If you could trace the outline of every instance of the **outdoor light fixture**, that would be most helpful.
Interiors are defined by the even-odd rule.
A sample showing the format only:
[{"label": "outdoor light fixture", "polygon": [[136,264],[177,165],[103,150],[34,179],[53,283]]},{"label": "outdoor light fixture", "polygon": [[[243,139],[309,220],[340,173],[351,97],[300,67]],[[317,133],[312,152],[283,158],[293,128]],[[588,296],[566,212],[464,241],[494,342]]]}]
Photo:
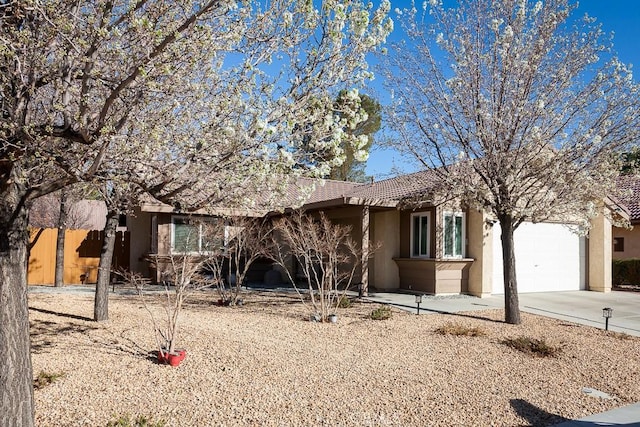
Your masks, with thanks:
[{"label": "outdoor light fixture", "polygon": [[416,294],[415,297],[415,301],[417,305],[417,313],[419,316],[420,309],[420,305],[422,301],[422,295],[420,294]]},{"label": "outdoor light fixture", "polygon": [[609,318],[613,317],[612,316],[613,309],[611,308],[605,307],[607,308],[603,308],[603,316],[605,319],[605,330],[609,331],[608,330]]}]

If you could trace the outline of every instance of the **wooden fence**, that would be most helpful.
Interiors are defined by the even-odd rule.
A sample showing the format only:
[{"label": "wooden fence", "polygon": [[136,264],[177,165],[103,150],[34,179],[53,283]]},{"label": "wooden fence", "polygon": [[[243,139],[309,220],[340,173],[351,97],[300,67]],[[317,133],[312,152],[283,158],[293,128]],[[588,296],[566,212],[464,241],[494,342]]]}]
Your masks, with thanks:
[{"label": "wooden fence", "polygon": [[[64,284],[96,283],[97,273],[103,238],[103,231],[79,230],[67,230],[65,237],[64,270]],[[31,249],[28,270],[28,283],[32,285],[53,284],[55,280],[55,272],[57,229],[32,229],[31,234],[31,241],[37,239],[34,245]],[[117,232],[113,263],[113,268],[129,268],[129,232]]]}]

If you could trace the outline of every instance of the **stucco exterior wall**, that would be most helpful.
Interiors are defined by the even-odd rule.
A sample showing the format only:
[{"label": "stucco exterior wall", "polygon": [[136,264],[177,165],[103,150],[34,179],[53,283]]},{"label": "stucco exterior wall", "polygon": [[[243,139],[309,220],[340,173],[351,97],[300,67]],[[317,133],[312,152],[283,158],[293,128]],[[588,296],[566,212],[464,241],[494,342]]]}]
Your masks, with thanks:
[{"label": "stucco exterior wall", "polygon": [[[349,226],[351,229],[351,237],[356,244],[356,248],[361,248],[362,242],[362,227],[361,223],[362,207],[356,206],[344,208],[328,210],[323,213],[330,219],[332,223],[344,226]],[[362,276],[361,269],[357,268],[353,276],[352,285],[362,282]],[[348,272],[348,268],[344,268],[342,272]],[[356,263],[360,261],[355,259],[352,262]]]},{"label": "stucco exterior wall", "polygon": [[[624,239],[624,251],[617,251],[613,250],[612,255],[612,259],[623,259],[640,258],[640,224],[635,224],[631,230],[618,227],[613,227],[612,236],[614,240],[620,238]],[[613,246],[613,240],[612,241]]]},{"label": "stucco exterior wall", "polygon": [[468,292],[473,295],[479,297],[487,297],[491,295],[493,290],[493,285],[492,281],[493,277],[493,228],[492,224],[488,219],[486,213],[471,209],[467,213],[467,256],[475,260],[470,267],[469,273]]},{"label": "stucco exterior wall", "polygon": [[592,227],[589,233],[588,252],[588,287],[590,291],[607,292],[611,291],[612,281],[612,223],[606,216],[601,213],[592,220]]},{"label": "stucco exterior wall", "polygon": [[453,294],[468,293],[468,288],[469,268],[473,261],[466,259],[453,259],[443,260],[419,258],[396,258],[395,261],[399,266],[400,288],[411,291],[425,292],[431,294]]}]

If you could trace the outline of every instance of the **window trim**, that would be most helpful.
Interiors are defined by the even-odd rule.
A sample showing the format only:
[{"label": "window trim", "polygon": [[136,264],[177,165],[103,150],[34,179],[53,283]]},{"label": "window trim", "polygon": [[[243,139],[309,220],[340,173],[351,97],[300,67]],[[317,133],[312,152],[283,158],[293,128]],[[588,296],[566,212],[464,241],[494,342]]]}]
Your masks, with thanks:
[{"label": "window trim", "polygon": [[[466,255],[466,216],[465,212],[459,211],[444,211],[442,215],[442,257],[446,259],[464,259]],[[446,249],[445,241],[446,237],[445,232],[445,226],[446,218],[449,214],[455,218],[459,216],[461,219],[461,223],[462,229],[460,234],[461,242],[461,254],[455,254],[455,219],[454,222],[454,244],[453,242],[454,250],[454,254],[448,255],[445,253]]]},{"label": "window trim", "polygon": [[[431,248],[431,227],[432,229],[431,212],[429,211],[425,211],[421,212],[416,212],[411,214],[410,227],[410,258],[430,258]],[[425,216],[427,219],[426,247],[426,254],[414,254],[414,228],[415,218],[420,218]]]}]

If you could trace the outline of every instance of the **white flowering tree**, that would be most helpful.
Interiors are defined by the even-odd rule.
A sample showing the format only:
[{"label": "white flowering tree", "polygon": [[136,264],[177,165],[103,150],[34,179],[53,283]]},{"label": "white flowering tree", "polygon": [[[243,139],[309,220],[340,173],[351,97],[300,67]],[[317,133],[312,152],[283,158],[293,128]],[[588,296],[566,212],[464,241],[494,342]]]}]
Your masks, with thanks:
[{"label": "white flowering tree", "polygon": [[639,125],[638,90],[629,69],[611,54],[610,39],[591,17],[578,18],[572,15],[577,6],[565,0],[529,1],[525,0],[472,0],[458,3],[457,8],[446,8],[440,0],[425,2],[423,12],[414,9],[399,11],[406,40],[393,48],[385,65],[386,78],[397,102],[388,119],[396,134],[398,146],[440,177],[443,191],[471,207],[489,211],[500,224],[504,265],[505,321],[514,324],[520,323],[513,238],[514,230],[525,221],[537,222],[552,219],[572,219],[585,229],[595,212],[594,204],[605,197],[614,187],[616,153],[638,138]]},{"label": "white flowering tree", "polygon": [[[346,132],[361,138],[364,144],[358,144],[358,153],[354,152],[352,144],[344,144],[345,160],[341,165],[332,168],[328,178],[336,180],[362,182],[366,182],[368,178],[365,173],[365,161],[358,160],[355,156],[357,154],[362,158],[369,153],[374,141],[374,134],[381,128],[381,106],[377,100],[365,94],[360,94],[360,109],[367,118],[357,123],[352,120],[353,128],[346,129]],[[341,91],[334,102],[334,107],[339,110],[344,97],[348,96],[348,91]]]},{"label": "white flowering tree", "polygon": [[[340,88],[355,87],[371,76],[364,57],[382,43],[392,28],[386,0],[376,9],[357,0],[245,2],[225,0],[20,0],[0,1],[0,350],[5,358],[0,370],[0,412],[6,425],[32,426],[34,414],[26,291],[26,277],[29,207],[34,199],[82,180],[136,185],[161,200],[190,208],[230,197],[244,203],[245,190],[266,177],[302,169],[321,176],[329,170],[331,161],[316,161],[313,150],[333,149],[336,159],[343,156],[339,149],[346,123],[331,111],[331,101]],[[310,135],[295,124],[310,121],[324,125],[312,126]],[[301,144],[310,137],[316,145]],[[327,108],[319,109],[316,104],[323,101]]]}]

